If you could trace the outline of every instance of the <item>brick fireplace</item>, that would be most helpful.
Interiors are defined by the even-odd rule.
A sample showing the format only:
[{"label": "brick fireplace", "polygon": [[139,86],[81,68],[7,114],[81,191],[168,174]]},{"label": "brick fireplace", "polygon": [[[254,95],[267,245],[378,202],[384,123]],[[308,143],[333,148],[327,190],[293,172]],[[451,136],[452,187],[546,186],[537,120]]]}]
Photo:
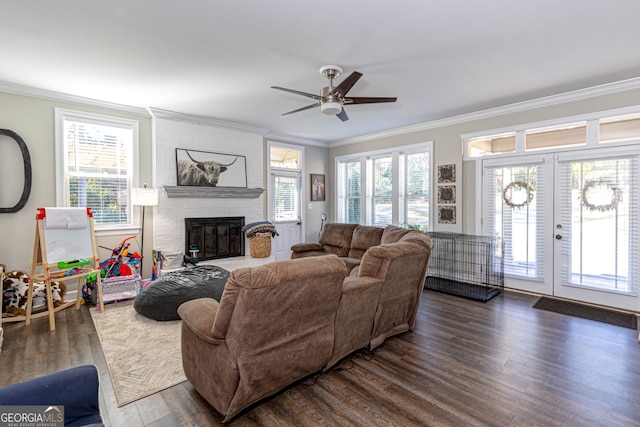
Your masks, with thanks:
[{"label": "brick fireplace", "polygon": [[[185,218],[245,217],[245,224],[265,220],[267,215],[265,202],[266,192],[255,198],[249,198],[226,196],[195,197],[189,196],[171,196],[164,190],[164,186],[176,186],[177,182],[175,149],[180,148],[246,156],[247,176],[247,185],[249,189],[264,188],[264,144],[262,135],[245,130],[241,131],[219,127],[213,119],[209,124],[206,118],[193,119],[184,115],[164,113],[154,109],[155,146],[155,174],[154,186],[162,189],[158,206],[153,209],[154,223],[154,248],[165,253],[176,253],[185,252],[185,244],[187,237],[185,233]],[[198,259],[206,255],[198,253]]]}]

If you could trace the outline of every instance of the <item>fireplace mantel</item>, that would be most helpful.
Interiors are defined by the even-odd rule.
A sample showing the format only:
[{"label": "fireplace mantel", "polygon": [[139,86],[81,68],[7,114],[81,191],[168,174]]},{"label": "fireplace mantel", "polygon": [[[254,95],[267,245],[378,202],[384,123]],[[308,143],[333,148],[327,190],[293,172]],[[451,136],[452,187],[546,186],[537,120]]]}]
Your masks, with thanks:
[{"label": "fireplace mantel", "polygon": [[261,188],[245,188],[223,187],[182,186],[162,186],[168,198],[258,198],[265,190]]}]

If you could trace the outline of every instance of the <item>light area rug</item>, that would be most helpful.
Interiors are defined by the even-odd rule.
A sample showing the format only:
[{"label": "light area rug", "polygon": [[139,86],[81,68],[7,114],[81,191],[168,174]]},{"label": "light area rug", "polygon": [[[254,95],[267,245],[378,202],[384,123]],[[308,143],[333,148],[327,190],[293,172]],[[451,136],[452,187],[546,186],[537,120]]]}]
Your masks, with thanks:
[{"label": "light area rug", "polygon": [[101,313],[92,308],[91,313],[108,367],[117,402],[120,407],[185,381],[186,377],[182,368],[180,341],[181,321],[157,321],[144,317],[135,311],[131,301],[105,305],[105,310]]}]

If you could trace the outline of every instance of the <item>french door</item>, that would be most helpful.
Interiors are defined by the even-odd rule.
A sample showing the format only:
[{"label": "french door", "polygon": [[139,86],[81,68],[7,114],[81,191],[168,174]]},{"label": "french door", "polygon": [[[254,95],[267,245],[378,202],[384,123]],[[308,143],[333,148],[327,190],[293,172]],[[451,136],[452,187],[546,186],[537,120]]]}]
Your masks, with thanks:
[{"label": "french door", "polygon": [[639,155],[629,150],[592,151],[558,154],[555,165],[556,184],[553,234],[556,265],[554,271],[554,295],[562,297],[630,310],[640,311],[637,293],[637,286],[640,279],[640,222],[638,172]]},{"label": "french door", "polygon": [[640,278],[640,196],[639,173],[640,149],[611,148],[540,155],[528,155],[507,159],[483,161],[483,234],[496,236],[501,240],[503,249],[499,255],[503,257],[505,266],[505,283],[508,287],[640,312],[640,304],[637,294],[637,283]]}]

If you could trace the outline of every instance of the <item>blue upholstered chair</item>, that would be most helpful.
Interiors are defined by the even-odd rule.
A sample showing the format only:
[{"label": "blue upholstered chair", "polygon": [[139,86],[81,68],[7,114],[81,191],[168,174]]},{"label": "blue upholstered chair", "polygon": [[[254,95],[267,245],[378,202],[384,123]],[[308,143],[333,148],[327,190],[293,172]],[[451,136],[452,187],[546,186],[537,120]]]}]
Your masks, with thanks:
[{"label": "blue upholstered chair", "polygon": [[40,377],[27,381],[0,388],[0,406],[18,406],[34,405],[64,406],[64,427],[95,426],[104,426],[100,413],[98,393],[99,384],[98,371],[94,365],[84,365]]}]

